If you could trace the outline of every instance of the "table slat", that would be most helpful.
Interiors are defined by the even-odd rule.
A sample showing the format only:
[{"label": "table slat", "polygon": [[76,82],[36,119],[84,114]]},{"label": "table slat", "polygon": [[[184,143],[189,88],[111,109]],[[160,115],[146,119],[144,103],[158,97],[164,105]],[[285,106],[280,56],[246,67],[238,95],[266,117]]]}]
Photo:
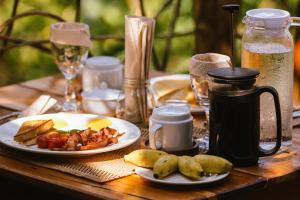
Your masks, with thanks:
[{"label": "table slat", "polygon": [[65,88],[66,84],[66,82],[61,74],[59,74],[57,75],[44,77],[39,79],[31,80],[26,82],[20,83],[20,85],[29,88],[34,89],[38,91],[46,92],[51,94],[60,95],[60,96],[64,95]]},{"label": "table slat", "polygon": [[46,92],[42,92],[34,89],[23,87],[20,85],[8,85],[10,86],[1,87],[0,90],[0,106],[10,109],[15,110],[23,110],[41,95],[44,94],[48,94],[57,99],[59,99],[62,97],[56,95],[50,94]]}]

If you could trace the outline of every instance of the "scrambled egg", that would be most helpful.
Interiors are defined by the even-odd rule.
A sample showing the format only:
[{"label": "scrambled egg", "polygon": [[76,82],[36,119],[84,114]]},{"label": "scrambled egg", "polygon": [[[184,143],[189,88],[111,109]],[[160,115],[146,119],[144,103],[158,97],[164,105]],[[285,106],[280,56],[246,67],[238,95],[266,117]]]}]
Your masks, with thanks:
[{"label": "scrambled egg", "polygon": [[96,130],[97,131],[103,128],[108,127],[111,125],[111,121],[107,119],[95,118],[97,119],[93,119],[91,120],[87,123],[87,127],[89,127],[93,130]]},{"label": "scrambled egg", "polygon": [[54,128],[57,129],[61,129],[69,125],[68,124],[65,120],[64,120],[56,118],[52,119],[52,120],[54,124]]}]

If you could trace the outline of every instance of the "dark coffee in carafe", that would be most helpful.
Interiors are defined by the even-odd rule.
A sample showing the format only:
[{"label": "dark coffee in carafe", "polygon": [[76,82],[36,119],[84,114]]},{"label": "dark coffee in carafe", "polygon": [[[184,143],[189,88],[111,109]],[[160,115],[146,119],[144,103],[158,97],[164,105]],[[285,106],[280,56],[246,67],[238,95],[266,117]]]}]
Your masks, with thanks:
[{"label": "dark coffee in carafe", "polygon": [[[264,156],[276,153],[280,147],[281,143],[281,120],[278,94],[274,88],[265,86],[261,87],[254,86],[255,80],[259,73],[258,71],[238,68],[225,68],[223,69],[215,69],[208,72],[208,74],[211,78],[209,92],[210,111],[209,114],[209,153],[221,156],[231,161],[235,166],[249,166],[257,163],[259,156]],[[277,122],[277,141],[276,145],[273,149],[267,150],[262,149],[259,145],[260,129],[260,95],[265,92],[268,92],[272,94],[274,98]]]}]

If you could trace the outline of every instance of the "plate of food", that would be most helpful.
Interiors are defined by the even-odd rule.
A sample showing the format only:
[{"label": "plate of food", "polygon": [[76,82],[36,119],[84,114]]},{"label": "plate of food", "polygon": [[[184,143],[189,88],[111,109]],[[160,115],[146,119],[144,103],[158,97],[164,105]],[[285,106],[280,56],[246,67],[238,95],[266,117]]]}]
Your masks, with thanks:
[{"label": "plate of food", "polygon": [[185,74],[176,74],[174,75],[161,76],[159,77],[151,78],[149,84],[150,82],[149,90],[151,94],[152,99],[151,100],[152,107],[162,105],[166,103],[186,103],[190,105],[191,107],[191,112],[194,113],[204,112],[203,108],[197,104],[195,95],[194,94],[191,87],[190,76],[191,75]]},{"label": "plate of food", "polygon": [[120,119],[89,114],[56,113],[57,114],[49,114],[26,117],[10,121],[0,126],[0,143],[13,148],[24,151],[41,154],[64,156],[79,156],[90,155],[117,150],[128,146],[137,141],[141,134],[138,127],[131,123]]},{"label": "plate of food", "polygon": [[176,185],[197,185],[210,183],[218,181],[223,179],[229,176],[232,165],[229,161],[223,158],[215,156],[207,155],[196,155],[192,157],[190,156],[178,156],[166,153],[162,151],[147,149],[143,150],[137,150],[132,152],[124,157],[124,160],[137,166],[135,169],[135,173],[144,179],[149,181],[163,184]]}]

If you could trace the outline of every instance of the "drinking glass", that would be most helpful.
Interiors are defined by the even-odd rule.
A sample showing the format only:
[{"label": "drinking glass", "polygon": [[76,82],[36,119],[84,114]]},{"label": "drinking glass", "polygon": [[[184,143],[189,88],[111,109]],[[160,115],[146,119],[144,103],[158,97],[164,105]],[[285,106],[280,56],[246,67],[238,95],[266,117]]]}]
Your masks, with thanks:
[{"label": "drinking glass", "polygon": [[215,68],[227,67],[231,67],[232,65],[229,57],[225,55],[213,53],[207,53],[203,54],[197,54],[192,57],[190,61],[189,70],[191,82],[192,89],[197,100],[197,102],[203,109],[205,113],[205,123],[204,121],[206,132],[202,138],[198,141],[200,142],[199,147],[201,151],[206,152],[209,146],[209,135],[208,128],[209,110],[208,87],[208,78],[207,73],[210,69]]},{"label": "drinking glass", "polygon": [[88,55],[88,50],[91,45],[89,29],[88,25],[82,23],[65,22],[61,23],[52,24],[51,27],[50,39],[55,60],[58,67],[66,79],[67,83],[65,94],[65,99],[62,105],[62,111],[78,111],[78,104],[76,98],[76,92],[73,81],[74,82],[76,77],[81,71],[83,67],[83,64]]}]

